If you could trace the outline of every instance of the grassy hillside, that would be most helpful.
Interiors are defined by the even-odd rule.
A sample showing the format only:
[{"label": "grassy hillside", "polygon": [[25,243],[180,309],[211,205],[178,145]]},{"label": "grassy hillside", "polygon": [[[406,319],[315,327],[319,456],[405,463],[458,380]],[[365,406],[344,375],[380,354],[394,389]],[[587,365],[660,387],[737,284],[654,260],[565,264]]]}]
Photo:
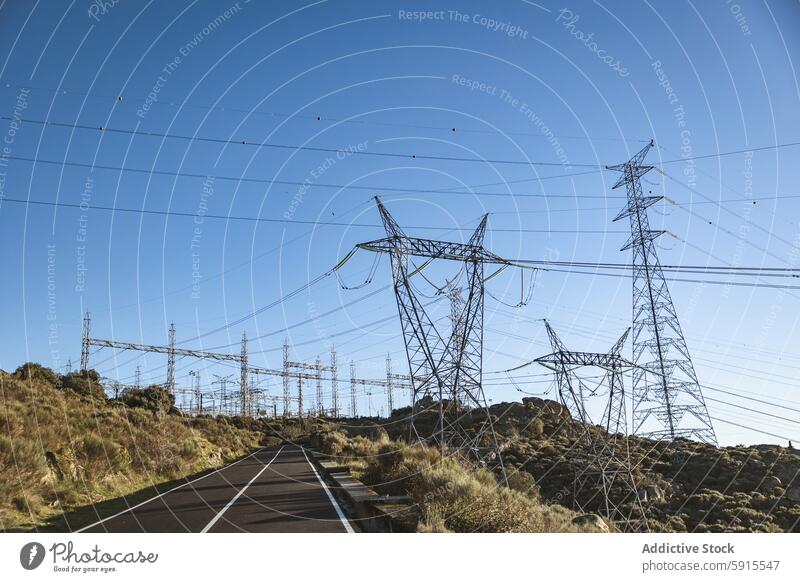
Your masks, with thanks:
[{"label": "grassy hillside", "polygon": [[263,432],[236,419],[183,418],[172,407],[172,397],[161,388],[153,387],[131,392],[118,401],[107,400],[94,374],[61,376],[37,365],[24,365],[11,375],[0,370],[0,529],[6,530],[36,527],[65,511],[99,502],[220,465],[251,450],[263,440]]},{"label": "grassy hillside", "polygon": [[[683,439],[665,443],[631,437],[628,441],[634,478],[652,531],[683,532],[800,532],[800,451],[775,445],[756,445],[719,448]],[[545,503],[573,507],[575,478],[586,467],[586,458],[591,456],[585,442],[579,438],[582,428],[571,417],[567,409],[556,402],[537,398],[524,398],[522,402],[495,404],[490,410],[506,468],[510,474],[528,474]],[[408,435],[407,409],[396,411],[386,428],[394,440]],[[343,421],[351,435],[372,433],[374,428],[352,426],[367,423],[362,419]],[[435,413],[418,417],[418,428],[423,435],[431,431],[436,421]],[[483,420],[483,414],[467,414],[463,423],[471,430],[477,430]],[[618,504],[625,501],[625,493],[613,488],[610,495]],[[597,439],[608,436],[600,427],[592,427]],[[623,455],[623,438],[617,453]]]}]

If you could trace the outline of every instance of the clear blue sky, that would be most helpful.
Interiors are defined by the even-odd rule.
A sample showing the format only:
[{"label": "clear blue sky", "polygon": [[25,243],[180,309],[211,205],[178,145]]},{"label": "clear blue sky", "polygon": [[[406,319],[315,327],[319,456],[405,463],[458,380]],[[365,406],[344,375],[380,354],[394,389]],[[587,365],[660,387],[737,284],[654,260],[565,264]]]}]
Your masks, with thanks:
[{"label": "clear blue sky", "polygon": [[[0,236],[5,260],[0,367],[11,370],[27,359],[60,368],[79,357],[82,310],[91,310],[95,336],[163,345],[169,321],[175,321],[179,343],[245,315],[327,271],[357,243],[382,235],[370,197],[378,192],[409,234],[443,239],[465,239],[483,212],[491,213],[487,247],[508,258],[625,262],[626,222],[610,222],[624,203],[621,190],[610,191],[616,176],[581,166],[622,163],[652,137],[658,145],[648,160],[664,169],[647,175],[644,186],[677,202],[651,207],[651,224],[675,234],[658,241],[663,264],[800,267],[797,146],[659,165],[664,161],[800,141],[800,89],[795,66],[800,56],[800,5],[796,2],[574,2],[559,4],[524,2],[138,2],[80,2],[0,3],[0,150],[3,176]],[[671,289],[690,349],[706,396],[795,420],[782,420],[710,400],[711,416],[800,440],[800,414],[728,395],[725,390],[799,408],[798,291],[675,282]],[[343,377],[352,358],[363,376],[382,376],[386,352],[393,353],[395,371],[405,371],[398,321],[368,325],[396,313],[387,260],[379,262],[372,285],[344,291],[334,277],[246,322],[182,345],[235,352],[243,330],[252,338],[253,364],[278,367],[283,336],[289,336],[295,358],[311,360],[336,342]],[[630,323],[631,284],[629,279],[556,272],[539,272],[531,303],[519,310],[520,274],[508,272],[488,284],[485,351],[486,393],[495,402],[522,396],[496,373],[548,351],[541,319],[547,317],[572,349],[606,350]],[[106,351],[91,356],[101,374],[129,382],[139,362],[146,380],[163,381],[164,358]],[[716,421],[721,443],[782,441],[776,438]],[[234,368],[180,360],[177,381],[187,385],[189,369],[201,369],[204,384]],[[347,285],[361,283],[371,268],[372,257],[359,252],[340,273]],[[518,371],[523,389],[541,393],[551,384],[543,368]],[[389,157],[223,143],[229,141],[403,154]],[[186,213],[182,216],[104,211],[97,206]],[[195,219],[201,214],[271,219],[285,222]],[[82,204],[94,209],[22,204],[9,199]],[[152,136],[71,127],[76,125],[157,133]],[[484,158],[486,163],[410,157]],[[208,141],[164,138],[162,134],[214,138]],[[426,189],[457,189],[458,194],[413,192]],[[376,391],[371,406],[377,411],[386,401]],[[430,296],[435,290],[420,278],[419,291]],[[19,117],[67,126],[8,121]],[[499,163],[508,161],[548,162],[553,166]],[[444,318],[449,307],[441,302],[433,314]],[[432,279],[453,271],[431,270]],[[431,11],[422,22],[414,11]],[[263,385],[278,394],[275,380]],[[362,392],[361,411],[370,404]]]}]

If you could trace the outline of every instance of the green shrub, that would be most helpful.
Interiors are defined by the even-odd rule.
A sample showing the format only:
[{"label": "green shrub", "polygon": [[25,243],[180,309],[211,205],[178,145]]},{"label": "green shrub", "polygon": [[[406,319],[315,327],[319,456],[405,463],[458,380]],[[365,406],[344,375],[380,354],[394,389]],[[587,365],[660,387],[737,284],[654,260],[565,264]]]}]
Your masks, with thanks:
[{"label": "green shrub", "polygon": [[173,408],[175,403],[175,399],[174,395],[164,388],[155,384],[146,388],[140,389],[135,388],[126,391],[121,395],[120,399],[123,404],[131,408],[142,408],[150,411],[154,414],[158,414],[167,415]]},{"label": "green shrub", "polygon": [[319,435],[319,442],[318,446],[321,452],[333,456],[341,455],[348,441],[347,437],[342,432],[336,431],[330,431]]},{"label": "green shrub", "polygon": [[27,362],[16,369],[13,375],[22,380],[28,381],[35,380],[44,382],[52,387],[57,388],[60,384],[59,376],[51,369],[43,366],[37,363]]},{"label": "green shrub", "polygon": [[536,499],[539,499],[539,488],[533,475],[525,471],[519,470],[508,470],[508,485],[510,489],[524,493]]},{"label": "green shrub", "polygon": [[81,396],[101,400],[105,400],[106,396],[103,388],[99,381],[87,374],[75,373],[65,375],[61,377],[61,387],[66,390],[69,390]]}]

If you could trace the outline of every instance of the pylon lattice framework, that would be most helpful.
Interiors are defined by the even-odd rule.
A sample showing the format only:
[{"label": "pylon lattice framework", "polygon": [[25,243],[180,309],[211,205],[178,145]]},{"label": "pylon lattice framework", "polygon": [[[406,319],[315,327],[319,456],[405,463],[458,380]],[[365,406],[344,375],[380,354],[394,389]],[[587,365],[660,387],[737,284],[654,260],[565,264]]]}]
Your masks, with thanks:
[{"label": "pylon lattice framework", "polygon": [[[607,353],[576,352],[567,350],[547,321],[544,321],[553,352],[534,360],[555,372],[560,402],[581,426],[579,438],[583,446],[575,446],[570,456],[575,472],[573,495],[575,509],[583,513],[598,513],[605,517],[621,531],[632,532],[648,531],[647,521],[631,468],[626,427],[626,411],[622,372],[635,366],[619,355],[629,333],[629,328]],[[605,434],[595,428],[586,404],[589,397],[581,380],[576,374],[576,370],[588,367],[599,368],[606,372],[595,392],[605,384],[608,389],[608,400],[603,412],[602,423]]]},{"label": "pylon lattice framework", "polygon": [[[492,457],[504,473],[497,441],[482,386],[482,363],[484,296],[484,263],[509,265],[507,261],[482,248],[488,215],[485,215],[467,243],[453,243],[407,236],[389,213],[379,198],[375,198],[386,233],[386,238],[360,244],[358,248],[390,254],[393,284],[412,381],[412,411],[410,423],[410,439],[435,442],[444,451],[453,451],[482,464]],[[426,264],[436,258],[463,262],[467,286],[458,308],[462,311],[451,319],[455,327],[446,334],[440,333],[413,289],[409,279],[423,267],[409,273],[409,260],[411,256],[426,258]],[[438,408],[438,419],[432,434],[421,434],[417,419],[433,402]],[[466,430],[462,421],[469,414],[477,427],[472,433]],[[474,415],[483,415],[479,421]]]},{"label": "pylon lattice framework", "polygon": [[632,385],[633,401],[633,433],[655,439],[695,438],[700,441],[716,445],[716,437],[670,293],[660,263],[654,242],[665,230],[651,230],[646,209],[663,198],[662,196],[643,196],[640,178],[655,166],[641,164],[653,145],[652,141],[628,161],[608,168],[623,173],[612,188],[627,187],[627,205],[619,212],[614,221],[629,217],[631,232],[630,238],[621,250],[633,250],[633,328],[632,339],[634,368]]}]

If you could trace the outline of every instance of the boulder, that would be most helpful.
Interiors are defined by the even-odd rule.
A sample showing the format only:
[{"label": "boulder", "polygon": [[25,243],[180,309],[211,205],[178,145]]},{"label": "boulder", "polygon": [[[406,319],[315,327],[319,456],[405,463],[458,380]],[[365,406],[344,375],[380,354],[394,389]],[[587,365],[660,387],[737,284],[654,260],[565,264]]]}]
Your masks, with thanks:
[{"label": "boulder", "polygon": [[780,479],[774,475],[770,475],[765,477],[760,485],[759,489],[765,492],[772,493],[776,492],[777,489],[782,487],[782,483]]},{"label": "boulder", "polygon": [[791,463],[779,464],[774,467],[772,472],[784,483],[793,485],[797,483],[800,484],[800,468],[797,464]]},{"label": "boulder", "polygon": [[545,402],[543,399],[535,397],[523,397],[522,402],[526,407],[530,409],[535,408],[540,408],[544,406]]},{"label": "boulder", "polygon": [[595,514],[581,514],[572,519],[573,524],[581,526],[588,526],[601,532],[609,533],[609,527],[599,515]]},{"label": "boulder", "polygon": [[638,496],[640,501],[645,502],[662,502],[666,500],[666,496],[664,490],[660,487],[656,485],[646,485],[638,490]]}]

